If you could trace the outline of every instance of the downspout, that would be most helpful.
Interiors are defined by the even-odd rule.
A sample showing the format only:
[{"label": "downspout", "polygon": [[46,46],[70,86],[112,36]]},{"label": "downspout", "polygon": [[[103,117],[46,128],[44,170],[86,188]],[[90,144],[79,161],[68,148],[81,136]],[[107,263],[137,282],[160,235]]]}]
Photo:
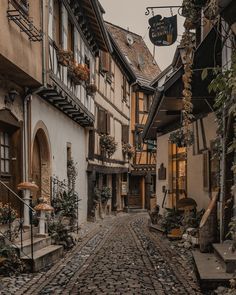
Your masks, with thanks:
[{"label": "downspout", "polygon": [[32,122],[28,122],[28,102],[32,100],[32,96],[33,94],[37,94],[38,92],[46,87],[46,52],[45,23],[46,25],[45,18],[45,12],[46,0],[42,0],[41,3],[41,13],[42,35],[42,82],[43,86],[40,87],[31,93],[27,94],[24,98],[23,107],[23,117],[24,121],[23,128],[23,164],[24,162],[23,169],[23,181],[27,182],[29,180],[28,173],[29,164],[28,157],[28,146],[29,148],[28,141],[28,124]]},{"label": "downspout", "polygon": [[42,30],[42,83],[45,88],[46,86],[46,30],[45,25],[46,27],[45,14],[46,0],[42,0],[41,14]]},{"label": "downspout", "polygon": [[225,159],[226,155],[225,136],[225,127],[226,129],[225,123],[226,125],[225,118],[225,105],[224,103],[223,110],[223,135],[221,139],[222,151],[221,166],[220,185],[220,191],[219,208],[220,226],[220,241],[222,244],[224,235],[223,222],[223,204],[225,192]]}]

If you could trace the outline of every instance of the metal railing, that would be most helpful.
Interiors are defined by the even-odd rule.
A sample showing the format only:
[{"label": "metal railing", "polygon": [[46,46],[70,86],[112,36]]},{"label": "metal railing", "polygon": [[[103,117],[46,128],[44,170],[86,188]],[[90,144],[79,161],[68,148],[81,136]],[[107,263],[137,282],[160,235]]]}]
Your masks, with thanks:
[{"label": "metal railing", "polygon": [[[2,221],[0,220],[3,228],[4,226],[6,230],[0,230],[0,234],[12,245],[19,250],[20,257],[22,254],[30,259],[31,259],[31,269],[33,272],[34,260],[34,251],[33,238],[34,234],[33,229],[33,216],[36,212],[32,207],[32,200],[30,200],[30,205],[28,204],[17,194],[5,183],[2,181],[0,181],[0,202],[2,203],[4,212],[2,215]],[[24,209],[25,205],[29,210],[30,230],[30,234],[31,246],[30,255],[24,253],[23,248],[23,234],[25,233],[24,222]],[[15,219],[14,224],[13,228],[13,220]],[[20,248],[18,245],[20,242]],[[18,238],[18,241],[15,240]]]},{"label": "metal railing", "polygon": [[[69,191],[68,183],[64,180],[65,181],[61,181],[57,178],[59,177],[52,176],[51,179],[51,203],[53,207],[53,205],[56,199],[61,197],[64,191],[68,193]],[[77,205],[76,212],[76,230],[78,234],[79,228],[79,221],[78,223],[79,215],[79,207],[78,205],[80,200],[79,197],[78,193],[75,190],[74,192],[76,195],[76,207]]]}]

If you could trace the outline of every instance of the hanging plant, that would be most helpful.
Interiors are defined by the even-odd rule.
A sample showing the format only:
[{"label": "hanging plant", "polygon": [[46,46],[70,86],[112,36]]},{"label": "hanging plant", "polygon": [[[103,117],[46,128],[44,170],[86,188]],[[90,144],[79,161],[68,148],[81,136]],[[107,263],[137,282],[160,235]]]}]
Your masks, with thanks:
[{"label": "hanging plant", "polygon": [[4,204],[0,202],[0,224],[6,224],[11,223],[17,218],[17,214],[16,210],[14,210],[11,206],[10,208],[9,204]]},{"label": "hanging plant", "polygon": [[183,97],[183,108],[182,112],[183,118],[183,132],[186,138],[186,141],[190,140],[189,136],[190,132],[189,127],[194,117],[192,113],[193,112],[192,95],[192,89],[191,85],[193,72],[192,67],[193,63],[194,49],[195,42],[194,41],[194,34],[190,32],[189,28],[185,28],[185,30],[181,43],[185,50],[184,61],[184,74],[182,78],[184,86],[183,93],[182,91]]},{"label": "hanging plant", "polygon": [[73,61],[73,52],[71,51],[64,50],[59,48],[56,53],[57,53],[57,57],[58,63],[62,65],[62,66],[69,67]]},{"label": "hanging plant", "polygon": [[220,0],[208,0],[207,5],[206,3],[206,8],[204,10],[204,15],[208,20],[212,20],[216,19],[216,18],[219,13],[219,8],[218,1]]},{"label": "hanging plant", "polygon": [[128,157],[128,159],[130,159],[134,156],[135,152],[135,150],[133,146],[131,144],[127,143],[123,143],[122,146],[122,151],[123,155]]},{"label": "hanging plant", "polygon": [[100,146],[102,154],[106,155],[110,158],[115,152],[117,148],[117,142],[115,142],[115,138],[109,135],[103,134],[100,137]]},{"label": "hanging plant", "polygon": [[97,86],[95,84],[91,83],[92,84],[88,84],[86,87],[86,89],[87,95],[91,96],[95,95],[95,94],[97,91]]},{"label": "hanging plant", "polygon": [[86,82],[89,80],[89,76],[90,72],[87,66],[88,65],[78,64],[74,61],[68,66],[68,75],[75,84],[78,85],[82,84],[82,82]]},{"label": "hanging plant", "polygon": [[173,144],[176,144],[177,147],[187,147],[193,145],[194,141],[194,135],[192,131],[188,131],[188,134],[184,134],[183,130],[181,129],[180,129],[176,131],[171,133],[169,137],[169,141]]},{"label": "hanging plant", "polygon": [[182,9],[182,15],[186,18],[184,26],[189,28],[190,29],[194,29],[201,19],[201,5],[199,5],[195,4],[192,0],[183,0]]}]

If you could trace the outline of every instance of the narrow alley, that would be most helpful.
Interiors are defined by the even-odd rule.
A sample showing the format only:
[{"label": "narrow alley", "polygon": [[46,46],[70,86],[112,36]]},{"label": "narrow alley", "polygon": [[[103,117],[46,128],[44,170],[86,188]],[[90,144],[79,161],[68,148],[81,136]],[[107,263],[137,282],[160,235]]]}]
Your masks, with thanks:
[{"label": "narrow alley", "polygon": [[83,295],[90,294],[127,294],[145,294],[149,295],[154,294],[162,295],[167,294],[201,294],[192,270],[190,265],[187,260],[188,255],[184,255],[176,248],[161,234],[153,233],[148,230],[148,216],[145,212],[135,214],[122,214],[116,217],[109,217],[97,225],[91,224],[84,237],[73,250],[66,255],[64,259],[52,267],[49,271],[36,274],[23,275],[16,278],[6,278],[0,294],[4,295],[15,294],[19,295],[24,294],[79,294]]}]

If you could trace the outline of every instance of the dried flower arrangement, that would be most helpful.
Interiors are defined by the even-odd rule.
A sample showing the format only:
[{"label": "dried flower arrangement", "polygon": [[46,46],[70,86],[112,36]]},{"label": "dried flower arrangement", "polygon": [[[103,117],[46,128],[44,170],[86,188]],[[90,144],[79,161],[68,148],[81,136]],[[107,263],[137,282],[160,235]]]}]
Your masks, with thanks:
[{"label": "dried flower arrangement", "polygon": [[73,60],[73,53],[72,51],[64,50],[59,48],[57,51],[57,57],[58,63],[62,65],[62,66],[69,67],[71,64]]}]

